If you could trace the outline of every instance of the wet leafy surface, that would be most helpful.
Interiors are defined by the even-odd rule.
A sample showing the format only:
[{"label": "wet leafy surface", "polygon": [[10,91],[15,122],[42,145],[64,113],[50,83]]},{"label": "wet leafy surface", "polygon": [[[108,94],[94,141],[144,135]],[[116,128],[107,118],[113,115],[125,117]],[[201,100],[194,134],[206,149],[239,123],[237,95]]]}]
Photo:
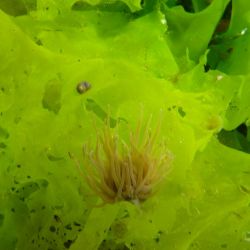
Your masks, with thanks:
[{"label": "wet leafy surface", "polygon": [[[86,1],[16,0],[11,3],[1,0],[0,7],[0,148],[0,249],[7,250],[117,249],[167,249],[171,250],[250,249],[249,217],[250,171],[250,147],[249,120],[250,116],[249,55],[250,2],[244,0],[190,1],[165,0],[151,1],[126,0],[120,1],[90,0]],[[83,173],[85,167],[82,158],[82,145],[87,142],[95,143],[97,130],[102,128],[105,120],[109,117],[111,127],[119,130],[119,139],[127,141],[129,128],[135,128],[139,115],[142,111],[144,125],[152,114],[154,127],[160,115],[163,116],[160,137],[174,156],[172,167],[158,193],[137,207],[128,201],[96,208],[100,201],[89,188],[69,154],[79,160]]]}]

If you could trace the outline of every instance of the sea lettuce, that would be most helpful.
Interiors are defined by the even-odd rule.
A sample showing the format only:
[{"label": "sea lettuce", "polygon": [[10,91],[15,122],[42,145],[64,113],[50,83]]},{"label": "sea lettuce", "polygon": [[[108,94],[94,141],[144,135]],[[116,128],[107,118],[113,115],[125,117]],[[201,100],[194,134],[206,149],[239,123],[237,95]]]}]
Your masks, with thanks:
[{"label": "sea lettuce", "polygon": [[[6,250],[19,249],[59,249],[175,249],[180,250],[205,249],[247,249],[249,244],[249,180],[250,166],[248,125],[250,112],[249,97],[248,37],[250,4],[243,0],[233,1],[231,22],[227,31],[221,34],[216,31],[217,24],[230,4],[228,0],[217,0],[210,4],[201,0],[192,0],[193,12],[187,12],[178,1],[157,0],[91,1],[15,0],[12,4],[2,0],[0,6],[0,138],[0,249]],[[152,115],[152,127],[162,117],[160,136],[173,156],[171,171],[162,184],[158,193],[138,206],[125,201],[98,207],[99,199],[90,189],[82,176],[85,168],[82,158],[82,146],[86,143],[95,143],[97,131],[102,129],[108,117],[111,127],[117,129],[121,140],[128,141],[129,129],[134,129],[141,115],[144,125]],[[85,93],[79,93],[76,88],[80,82],[86,82],[91,86]],[[235,129],[241,125],[245,127],[245,135]]]}]

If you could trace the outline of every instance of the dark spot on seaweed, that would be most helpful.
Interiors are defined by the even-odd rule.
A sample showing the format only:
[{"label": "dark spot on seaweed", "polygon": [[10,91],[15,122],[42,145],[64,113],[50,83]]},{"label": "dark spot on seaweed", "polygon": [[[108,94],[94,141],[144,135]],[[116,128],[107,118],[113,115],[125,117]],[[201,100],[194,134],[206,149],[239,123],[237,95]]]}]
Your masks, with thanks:
[{"label": "dark spot on seaweed", "polygon": [[65,226],[65,229],[70,230],[72,230],[72,228],[71,224],[69,224]]},{"label": "dark spot on seaweed", "polygon": [[178,112],[181,117],[185,117],[186,114],[182,107],[178,107]]},{"label": "dark spot on seaweed", "polygon": [[227,248],[227,244],[221,244],[221,248]]},{"label": "dark spot on seaweed", "polygon": [[17,168],[21,168],[21,164],[17,164]]},{"label": "dark spot on seaweed", "polygon": [[37,41],[36,39],[36,44],[40,46],[44,45],[43,44],[41,40],[39,38]]},{"label": "dark spot on seaweed", "polygon": [[3,139],[8,139],[9,137],[9,132],[5,129],[2,127],[0,127],[0,137],[5,138]]},{"label": "dark spot on seaweed", "polygon": [[50,226],[49,230],[54,233],[55,231],[56,233],[56,227],[54,226]]},{"label": "dark spot on seaweed", "polygon": [[159,243],[160,239],[161,238],[157,237],[153,239],[156,241],[154,242]]},{"label": "dark spot on seaweed", "polygon": [[7,145],[5,143],[1,142],[0,143],[0,148],[4,149],[5,147],[6,149]]},{"label": "dark spot on seaweed", "polygon": [[54,215],[54,218],[56,222],[61,222],[61,220],[59,216],[58,215]]},{"label": "dark spot on seaweed", "polygon": [[14,184],[18,185],[20,183],[18,181],[14,180]]},{"label": "dark spot on seaweed", "polygon": [[66,240],[68,241],[64,242],[64,247],[68,249],[69,249],[73,242],[72,240]]},{"label": "dark spot on seaweed", "polygon": [[3,224],[4,220],[4,215],[2,214],[0,214],[0,228]]},{"label": "dark spot on seaweed", "polygon": [[15,208],[11,208],[11,212],[15,213]]},{"label": "dark spot on seaweed", "polygon": [[76,226],[80,227],[82,225],[80,223],[74,222],[73,221],[74,226]]}]

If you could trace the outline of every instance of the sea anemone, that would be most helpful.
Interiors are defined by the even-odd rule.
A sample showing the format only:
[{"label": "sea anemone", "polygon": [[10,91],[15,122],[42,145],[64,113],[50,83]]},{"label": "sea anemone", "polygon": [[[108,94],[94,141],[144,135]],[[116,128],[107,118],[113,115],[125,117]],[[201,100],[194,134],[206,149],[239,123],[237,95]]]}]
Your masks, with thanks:
[{"label": "sea anemone", "polygon": [[142,202],[146,200],[155,193],[156,187],[164,178],[168,172],[172,157],[171,154],[161,142],[160,144],[158,140],[161,124],[159,121],[153,132],[150,127],[151,121],[150,118],[143,130],[142,127],[142,119],[138,122],[136,130],[130,133],[128,143],[121,140],[118,134],[115,130],[110,128],[109,124],[106,122],[101,133],[97,132],[96,146],[94,148],[85,144],[83,149],[85,166],[86,178],[88,184],[93,191],[102,199],[104,203],[112,203],[123,200],[130,201],[135,203]]}]

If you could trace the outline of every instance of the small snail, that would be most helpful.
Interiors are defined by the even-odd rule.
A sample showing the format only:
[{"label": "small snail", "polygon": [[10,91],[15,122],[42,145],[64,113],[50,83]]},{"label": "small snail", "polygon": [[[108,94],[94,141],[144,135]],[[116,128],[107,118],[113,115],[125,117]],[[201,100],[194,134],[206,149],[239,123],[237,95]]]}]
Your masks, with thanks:
[{"label": "small snail", "polygon": [[78,83],[78,84],[76,88],[78,93],[81,94],[85,93],[87,91],[91,88],[91,84],[85,81]]}]

